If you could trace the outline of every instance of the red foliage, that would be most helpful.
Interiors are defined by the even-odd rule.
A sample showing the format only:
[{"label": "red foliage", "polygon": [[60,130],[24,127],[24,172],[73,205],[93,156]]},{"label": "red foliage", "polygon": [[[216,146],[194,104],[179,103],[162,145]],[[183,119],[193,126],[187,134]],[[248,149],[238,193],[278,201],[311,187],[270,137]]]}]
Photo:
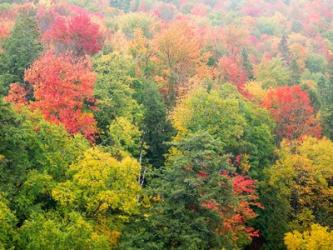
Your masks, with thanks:
[{"label": "red foliage", "polygon": [[43,40],[50,44],[54,46],[56,50],[60,52],[71,51],[74,55],[81,56],[87,54],[91,55],[97,53],[102,47],[103,37],[98,25],[92,22],[90,18],[87,14],[80,14],[80,15],[69,17],[58,16],[50,26],[48,30],[43,34]]},{"label": "red foliage", "polygon": [[32,105],[33,108],[37,108],[41,110],[47,120],[57,123],[63,124],[68,131],[73,134],[80,132],[92,141],[96,130],[95,121],[92,114],[84,111],[84,101],[93,97],[93,88],[95,80],[95,75],[91,70],[90,64],[85,60],[74,61],[72,57],[68,55],[56,56],[53,52],[48,52],[37,60],[25,73],[25,80],[32,84],[34,91],[35,101]]},{"label": "red foliage", "polygon": [[10,88],[8,94],[4,99],[5,99],[5,101],[12,103],[19,106],[28,104],[27,98],[27,90],[19,83],[12,83],[10,86]]},{"label": "red foliage", "polygon": [[199,171],[198,173],[198,177],[203,178],[203,179],[207,177],[208,177],[208,173],[204,171]]},{"label": "red foliage", "polygon": [[201,3],[194,5],[192,9],[191,8],[191,13],[192,15],[201,16],[201,17],[206,16],[208,12],[208,8],[207,5],[203,4],[199,4]]},{"label": "red foliage", "polygon": [[[205,208],[213,211],[219,214],[223,222],[217,231],[221,234],[231,234],[234,239],[237,240],[237,236],[239,233],[243,233],[250,237],[259,237],[259,231],[253,228],[246,225],[247,221],[256,217],[256,213],[254,211],[251,207],[252,206],[263,208],[258,201],[258,197],[255,193],[255,181],[247,177],[239,175],[231,176],[224,170],[220,175],[226,177],[232,184],[234,196],[238,202],[229,205],[225,204],[220,204],[214,199],[205,200],[201,202],[201,206]],[[201,172],[199,172],[199,177],[202,178]],[[221,188],[223,188],[223,183],[221,183]]]},{"label": "red foliage", "polygon": [[233,186],[234,192],[238,193],[236,194],[247,193],[253,193],[255,190],[255,181],[249,178],[242,176],[235,176],[233,180]]},{"label": "red foliage", "polygon": [[269,91],[263,101],[263,106],[270,111],[273,118],[277,124],[276,133],[279,138],[296,139],[306,135],[318,137],[321,135],[321,128],[318,121],[315,116],[314,111],[307,93],[302,90],[300,86],[283,86]]},{"label": "red foliage", "polygon": [[235,60],[230,57],[222,57],[219,61],[218,70],[220,77],[225,81],[227,81],[236,85],[239,90],[242,90],[247,79],[246,73],[243,69]]}]

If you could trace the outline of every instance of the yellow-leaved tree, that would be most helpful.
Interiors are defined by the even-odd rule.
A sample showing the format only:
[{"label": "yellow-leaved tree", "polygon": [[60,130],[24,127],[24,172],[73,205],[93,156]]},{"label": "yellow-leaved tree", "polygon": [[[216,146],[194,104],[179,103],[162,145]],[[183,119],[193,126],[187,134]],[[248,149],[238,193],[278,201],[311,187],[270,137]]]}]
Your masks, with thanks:
[{"label": "yellow-leaved tree", "polygon": [[[265,238],[269,240],[274,240],[274,244],[276,245],[283,241],[285,233],[295,230],[302,232],[306,231],[314,224],[319,224],[323,226],[327,226],[332,225],[333,219],[331,205],[331,199],[333,192],[331,182],[333,175],[333,143],[329,139],[323,138],[319,139],[310,137],[306,137],[301,140],[295,141],[283,141],[278,153],[279,159],[272,167],[267,169],[266,174],[267,181],[262,183],[261,189],[263,192],[261,199],[265,209],[261,218],[262,232]],[[321,248],[290,248],[293,249],[323,249]]]},{"label": "yellow-leaved tree", "polygon": [[71,209],[83,212],[88,218],[94,218],[97,222],[95,226],[96,233],[104,235],[108,240],[111,246],[116,244],[120,235],[120,225],[127,220],[129,216],[137,212],[138,204],[138,198],[141,188],[138,182],[139,174],[139,164],[134,158],[126,157],[120,161],[116,160],[112,155],[106,152],[102,148],[97,147],[87,150],[79,161],[69,167],[69,171],[70,179],[57,185],[52,191],[52,197],[65,209]]},{"label": "yellow-leaved tree", "polygon": [[310,229],[301,233],[297,231],[290,232],[285,235],[284,241],[286,246],[288,250],[328,250],[332,249],[333,243],[333,231],[329,230],[328,227],[324,227],[318,224],[313,224]]}]

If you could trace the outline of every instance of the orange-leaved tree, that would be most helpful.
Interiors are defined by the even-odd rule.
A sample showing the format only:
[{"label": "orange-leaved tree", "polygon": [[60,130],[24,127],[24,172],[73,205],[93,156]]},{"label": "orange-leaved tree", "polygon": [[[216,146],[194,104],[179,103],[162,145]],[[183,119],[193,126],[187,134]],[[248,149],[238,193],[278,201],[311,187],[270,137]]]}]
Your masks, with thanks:
[{"label": "orange-leaved tree", "polygon": [[270,111],[273,118],[277,122],[276,132],[278,139],[286,138],[287,139],[297,139],[305,135],[317,137],[321,136],[321,127],[315,115],[314,110],[309,97],[307,93],[302,90],[300,86],[283,86],[269,91],[263,101],[263,106]]},{"label": "orange-leaved tree", "polygon": [[174,104],[176,98],[181,90],[187,87],[188,79],[195,74],[201,62],[200,44],[196,37],[195,38],[193,28],[185,21],[176,21],[170,24],[170,26],[157,35],[153,42],[156,53],[155,61],[160,67],[160,71],[159,78],[163,84],[162,91],[165,95],[168,104]]},{"label": "orange-leaved tree", "polygon": [[86,136],[91,141],[96,131],[95,121],[92,114],[88,111],[93,100],[93,88],[95,81],[95,74],[92,72],[90,63],[86,59],[74,60],[70,54],[57,56],[52,52],[47,52],[34,62],[30,68],[25,72],[25,79],[33,86],[35,101],[30,105],[34,108],[40,109],[47,120],[63,124],[68,131],[73,134],[79,132]]}]

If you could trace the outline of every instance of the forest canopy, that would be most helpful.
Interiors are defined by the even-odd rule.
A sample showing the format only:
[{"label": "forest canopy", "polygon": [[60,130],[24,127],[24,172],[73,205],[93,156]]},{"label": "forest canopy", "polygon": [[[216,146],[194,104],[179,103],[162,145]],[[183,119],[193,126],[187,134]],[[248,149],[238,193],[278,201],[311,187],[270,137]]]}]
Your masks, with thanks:
[{"label": "forest canopy", "polygon": [[0,249],[43,250],[47,249],[186,250],[256,249],[271,250],[329,250],[333,248],[333,1],[316,0],[17,0],[0,2]]}]

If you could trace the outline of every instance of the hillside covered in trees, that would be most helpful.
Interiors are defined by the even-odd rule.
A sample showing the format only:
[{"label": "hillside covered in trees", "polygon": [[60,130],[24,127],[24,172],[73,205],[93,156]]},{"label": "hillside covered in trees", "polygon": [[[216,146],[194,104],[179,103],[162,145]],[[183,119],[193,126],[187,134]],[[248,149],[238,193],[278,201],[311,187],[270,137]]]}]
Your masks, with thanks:
[{"label": "hillside covered in trees", "polygon": [[333,0],[64,0],[2,1],[0,6],[0,249],[57,250],[109,249],[128,250],[221,250],[246,249],[333,250]]}]

